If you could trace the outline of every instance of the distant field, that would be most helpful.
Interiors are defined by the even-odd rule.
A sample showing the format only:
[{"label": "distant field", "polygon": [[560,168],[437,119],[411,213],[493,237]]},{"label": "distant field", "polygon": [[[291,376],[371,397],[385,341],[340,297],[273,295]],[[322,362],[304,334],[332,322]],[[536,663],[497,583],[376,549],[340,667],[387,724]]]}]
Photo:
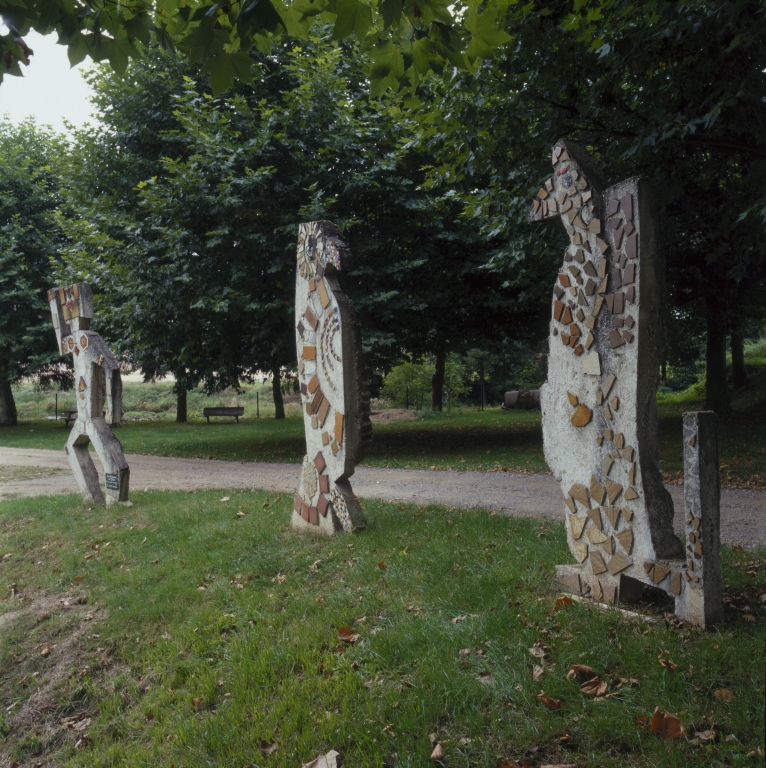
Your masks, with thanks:
[{"label": "distant field", "polygon": [[[126,422],[116,431],[126,451],[134,453],[247,461],[300,462],[305,452],[303,425],[298,405],[287,405],[288,418],[275,422],[269,386],[249,384],[241,394],[230,392],[208,398],[198,392],[189,394],[189,422],[180,425],[173,421],[175,404],[170,383],[151,384],[127,383],[125,389]],[[506,412],[499,409],[456,408],[443,413],[421,413],[415,420],[374,425],[374,448],[363,463],[371,466],[416,469],[486,470],[545,473],[549,471],[544,458],[539,410]],[[749,360],[750,385],[734,396],[735,416],[721,423],[719,434],[723,485],[766,489],[766,358],[751,353]],[[22,421],[18,427],[0,430],[0,445],[59,449],[64,445],[66,435],[63,424],[43,419],[46,410],[52,411],[52,396],[34,392],[29,385],[18,390],[19,409]],[[704,407],[704,388],[699,384],[680,394],[659,395],[660,468],[670,481],[683,471],[682,432],[682,413]],[[240,423],[218,419],[208,424],[200,416],[205,405],[236,405],[245,405],[246,418]],[[157,420],[130,421],[139,414],[148,414]],[[257,392],[263,418],[255,419]],[[59,397],[66,404],[69,394]]]}]

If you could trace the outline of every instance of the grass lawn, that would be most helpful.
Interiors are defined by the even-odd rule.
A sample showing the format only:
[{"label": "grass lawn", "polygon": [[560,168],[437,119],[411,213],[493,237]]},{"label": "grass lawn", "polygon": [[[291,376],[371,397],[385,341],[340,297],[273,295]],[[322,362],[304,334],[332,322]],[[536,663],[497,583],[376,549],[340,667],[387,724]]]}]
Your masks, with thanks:
[{"label": "grass lawn", "polygon": [[[518,764],[574,763],[580,766],[692,766],[763,765],[764,675],[766,553],[724,548],[724,583],[731,601],[723,626],[708,632],[659,620],[651,624],[575,603],[555,611],[554,564],[569,561],[563,526],[471,511],[365,501],[368,529],[332,540],[294,534],[289,527],[290,500],[261,492],[138,493],[133,508],[83,510],[75,496],[16,500],[0,504],[0,765],[125,766],[297,766],[332,748],[340,752],[346,766],[427,766],[436,735],[449,766],[498,766],[504,757]],[[640,722],[658,706],[680,717],[689,737],[665,742]],[[587,664],[608,683],[608,697],[586,696],[564,675],[572,663]],[[563,704],[556,712],[536,698],[541,690]],[[696,733],[715,730],[715,740],[703,745]],[[351,627],[351,643],[338,638],[341,627]],[[538,641],[545,659],[529,654]],[[533,680],[532,663],[542,668]]]},{"label": "grass lawn", "polygon": [[[539,412],[505,412],[497,408],[481,412],[464,409],[438,414],[424,414],[412,421],[374,425],[374,449],[362,464],[412,469],[419,468],[494,470],[544,473],[548,471],[543,454]],[[157,455],[276,462],[300,462],[305,450],[302,418],[294,416],[278,422],[271,419],[247,420],[239,424],[221,421],[209,424],[197,421],[180,424],[170,421],[128,422],[119,427],[117,434],[127,452]],[[766,408],[760,403],[722,423],[719,430],[723,485],[766,489]],[[701,401],[669,399],[659,403],[661,467],[669,479],[683,470],[682,433],[682,412],[702,408]],[[39,448],[62,449],[67,432],[60,422],[32,421],[0,430],[0,445]]]}]

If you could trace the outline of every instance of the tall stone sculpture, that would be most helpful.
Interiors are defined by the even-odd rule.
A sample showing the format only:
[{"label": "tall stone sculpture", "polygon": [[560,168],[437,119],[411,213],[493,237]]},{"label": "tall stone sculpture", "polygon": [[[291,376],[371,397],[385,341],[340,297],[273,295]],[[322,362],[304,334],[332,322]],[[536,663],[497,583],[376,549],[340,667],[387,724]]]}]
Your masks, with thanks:
[{"label": "tall stone sculpture", "polygon": [[[122,416],[122,384],[117,360],[99,335],[89,329],[94,313],[92,292],[88,283],[82,282],[48,291],[53,324],[61,353],[73,356],[78,415],[66,444],[65,450],[85,504],[122,503],[129,504],[129,470],[120,441],[116,438],[109,425],[119,423]],[[101,489],[98,474],[88,450],[91,441],[105,469],[105,496]]]},{"label": "tall stone sculpture", "polygon": [[365,525],[364,515],[349,482],[355,467],[371,444],[372,430],[369,414],[369,383],[361,343],[361,330],[355,308],[338,284],[338,274],[346,266],[351,255],[335,225],[327,221],[301,223],[298,231],[295,320],[298,367],[308,454],[304,458],[299,492],[294,496],[293,528],[319,531],[331,535],[337,530],[350,531]]},{"label": "tall stone sculpture", "polygon": [[[530,214],[533,221],[560,218],[570,239],[553,293],[548,379],[541,392],[545,457],[565,495],[568,543],[578,565],[557,567],[558,583],[574,592],[611,603],[639,596],[642,583],[663,589],[674,599],[680,617],[703,625],[716,620],[722,612],[717,554],[718,516],[717,497],[706,482],[706,502],[687,504],[691,543],[688,555],[673,531],[673,502],[662,481],[659,469],[656,393],[664,344],[664,263],[659,242],[658,224],[648,180],[634,177],[610,187],[584,147],[562,140],[552,149],[553,174],[539,191]],[[710,424],[704,418],[705,448],[710,453]],[[687,462],[695,444],[690,425]],[[693,532],[702,527],[707,544]]]}]

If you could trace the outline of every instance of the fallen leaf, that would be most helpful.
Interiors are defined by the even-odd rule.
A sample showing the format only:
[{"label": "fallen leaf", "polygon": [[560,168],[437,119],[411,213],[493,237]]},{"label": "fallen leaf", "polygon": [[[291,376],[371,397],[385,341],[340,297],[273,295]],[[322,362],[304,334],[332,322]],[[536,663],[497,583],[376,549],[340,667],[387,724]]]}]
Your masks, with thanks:
[{"label": "fallen leaf", "polygon": [[230,497],[226,496],[220,499],[221,502],[228,502],[230,499]]},{"label": "fallen leaf", "polygon": [[321,595],[317,597],[316,600],[317,603],[321,603],[324,599],[325,598]]},{"label": "fallen leaf", "polygon": [[194,698],[193,699],[193,704],[196,709],[200,708],[203,702],[203,697],[196,697]]},{"label": "fallen leaf", "polygon": [[470,655],[470,648],[459,649],[458,654],[460,656],[465,656]]},{"label": "fallen leaf", "polygon": [[608,689],[607,683],[599,677],[597,676],[581,684],[580,689],[581,693],[588,695],[598,696],[602,696],[606,694]]},{"label": "fallen leaf", "polygon": [[533,664],[531,666],[532,676],[534,681],[539,680],[543,676],[544,672],[544,668],[540,666]]},{"label": "fallen leaf", "polygon": [[519,768],[521,767],[517,764],[512,762],[507,758],[505,758],[500,765],[499,768]]},{"label": "fallen leaf", "polygon": [[641,727],[645,727],[648,725],[649,721],[648,717],[646,715],[642,714],[636,717],[636,724],[640,726]]},{"label": "fallen leaf", "polygon": [[432,746],[437,742],[438,738],[437,734],[435,733],[430,733],[428,737],[430,742]]},{"label": "fallen leaf", "polygon": [[360,639],[361,635],[358,633],[353,632],[352,627],[341,627],[338,631],[338,636],[342,641],[350,643],[355,643]]},{"label": "fallen leaf", "polygon": [[260,740],[259,745],[259,749],[262,754],[267,755],[274,754],[278,750],[279,746],[278,742],[269,743],[268,741],[264,740]]},{"label": "fallen leaf", "polygon": [[734,698],[734,693],[729,689],[723,688],[715,691],[713,695],[717,700],[728,703]]},{"label": "fallen leaf", "polygon": [[554,606],[554,610],[559,610],[569,605],[573,604],[573,600],[567,596],[563,596],[556,599]]},{"label": "fallen leaf", "polygon": [[339,756],[339,752],[332,750],[326,754],[321,754],[316,758],[308,763],[304,764],[301,768],[337,768],[337,759]]},{"label": "fallen leaf", "polygon": [[321,560],[316,560],[313,564],[309,566],[309,570],[313,572],[314,572],[318,571]]},{"label": "fallen leaf", "polygon": [[276,581],[276,582],[281,584],[285,582],[287,578],[287,576],[281,573],[279,573],[273,578],[272,579],[272,583]]},{"label": "fallen leaf", "polygon": [[386,570],[387,566],[384,561],[379,561],[378,564],[379,567]]},{"label": "fallen leaf", "polygon": [[678,665],[673,662],[668,658],[661,656],[658,659],[661,665],[667,669],[672,672],[676,671]]},{"label": "fallen leaf", "polygon": [[541,768],[577,768],[576,764],[547,764],[539,766]]},{"label": "fallen leaf", "polygon": [[246,517],[245,512],[239,511],[236,514],[237,517]]},{"label": "fallen leaf", "polygon": [[562,710],[562,705],[561,700],[556,700],[549,696],[542,690],[541,691],[536,698],[544,704],[548,708],[552,710]]},{"label": "fallen leaf", "polygon": [[478,678],[481,683],[486,684],[490,684],[494,682],[494,677],[489,673],[482,673]]},{"label": "fallen leaf", "polygon": [[398,511],[406,511],[406,507],[400,507],[399,506]]},{"label": "fallen leaf", "polygon": [[461,621],[465,620],[467,617],[467,615],[460,615],[451,619],[450,622],[454,625]]},{"label": "fallen leaf", "polygon": [[585,676],[589,677],[595,674],[594,670],[589,666],[582,664],[571,664],[565,679],[571,680],[576,677]]},{"label": "fallen leaf", "polygon": [[49,646],[45,646],[41,651],[40,655],[44,657],[50,656],[51,650]]},{"label": "fallen leaf", "polygon": [[548,647],[540,638],[534,642],[533,646],[528,649],[529,653],[534,657],[538,658],[544,661],[549,657]]},{"label": "fallen leaf", "polygon": [[437,743],[432,752],[430,756],[430,760],[437,761],[442,760],[444,755],[443,749],[441,744]]},{"label": "fallen leaf", "polygon": [[696,732],[695,734],[695,738],[699,739],[700,743],[704,744],[715,741],[717,737],[717,731],[714,729],[704,731]]},{"label": "fallen leaf", "polygon": [[661,712],[657,706],[652,717],[650,730],[659,735],[666,740],[671,740],[683,736],[686,732],[682,727],[679,718],[668,712]]}]

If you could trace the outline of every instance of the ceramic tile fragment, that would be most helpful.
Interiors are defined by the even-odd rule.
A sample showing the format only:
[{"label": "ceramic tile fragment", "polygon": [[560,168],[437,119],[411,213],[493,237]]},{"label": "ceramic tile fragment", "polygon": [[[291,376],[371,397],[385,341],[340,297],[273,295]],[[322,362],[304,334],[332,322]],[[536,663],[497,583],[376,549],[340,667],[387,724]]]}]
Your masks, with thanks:
[{"label": "ceramic tile fragment", "polygon": [[[599,504],[603,504],[605,496],[605,490],[594,475],[591,476],[589,492],[591,497]],[[601,528],[600,521],[599,523],[599,528]]]},{"label": "ceramic tile fragment", "polygon": [[319,489],[321,493],[330,493],[330,480],[329,476],[325,474],[321,474],[318,478],[319,484]]},{"label": "ceramic tile fragment", "polygon": [[625,552],[629,555],[631,554],[634,538],[633,531],[629,528],[616,534],[616,537]]},{"label": "ceramic tile fragment", "polygon": [[628,508],[623,507],[622,510],[622,515],[624,519],[628,521],[632,521],[634,515],[633,511]]},{"label": "ceramic tile fragment", "polygon": [[614,576],[633,564],[630,560],[618,552],[610,560],[608,565],[609,572]]},{"label": "ceramic tile fragment", "polygon": [[578,539],[581,537],[588,518],[584,517],[581,518],[573,516],[569,516],[568,518],[573,539]]},{"label": "ceramic tile fragment", "polygon": [[580,502],[587,507],[589,506],[589,501],[588,492],[585,486],[580,484],[573,484],[568,493],[569,496]]},{"label": "ceramic tile fragment", "polygon": [[572,323],[572,314],[571,309],[567,306],[565,306],[562,315],[560,322],[565,325],[568,325]]},{"label": "ceramic tile fragment", "polygon": [[619,201],[615,200],[608,200],[607,216],[613,216],[618,212],[619,208]]},{"label": "ceramic tile fragment", "polygon": [[613,430],[609,429],[605,429],[604,428],[603,433],[604,438],[608,440],[612,440],[614,436]]},{"label": "ceramic tile fragment", "polygon": [[[595,340],[595,338],[591,332],[589,332],[586,338],[586,340],[584,344],[586,350],[590,349],[590,347],[594,344]],[[587,319],[586,322],[587,324]],[[600,369],[599,372],[600,374]]]},{"label": "ceramic tile fragment", "polygon": [[553,317],[555,321],[560,321],[564,311],[565,306],[562,302],[558,300],[554,300],[553,305]]},{"label": "ceramic tile fragment", "polygon": [[638,235],[634,234],[627,238],[625,246],[625,253],[629,259],[635,259],[637,252],[637,236]]},{"label": "ceramic tile fragment", "polygon": [[609,248],[608,244],[604,240],[599,237],[597,240],[597,245],[599,249],[601,255],[603,256]]},{"label": "ceramic tile fragment", "polygon": [[628,473],[628,478],[630,486],[635,484],[636,468],[636,464],[635,462],[630,465]]},{"label": "ceramic tile fragment", "polygon": [[565,503],[567,507],[572,514],[576,514],[577,510],[573,499],[569,496],[565,498]]},{"label": "ceramic tile fragment", "polygon": [[622,492],[622,485],[618,484],[608,479],[606,481],[607,493],[610,504],[614,504],[615,501],[619,496]]},{"label": "ceramic tile fragment", "polygon": [[630,446],[626,446],[621,452],[621,457],[628,462],[632,462],[634,458],[634,449]]},{"label": "ceramic tile fragment", "polygon": [[617,330],[614,329],[609,331],[609,341],[611,348],[615,349],[625,344],[625,342]]},{"label": "ceramic tile fragment", "polygon": [[635,263],[631,263],[626,266],[622,275],[622,285],[627,285],[633,283],[635,279]]},{"label": "ceramic tile fragment", "polygon": [[574,541],[572,545],[576,561],[580,563],[584,562],[588,554],[588,545],[583,542]]},{"label": "ceramic tile fragment", "polygon": [[583,322],[585,319],[585,315],[582,309],[578,308],[575,314],[576,319],[580,322]]},{"label": "ceramic tile fragment", "polygon": [[316,346],[303,346],[302,351],[302,358],[305,360],[316,360]]},{"label": "ceramic tile fragment", "polygon": [[[589,534],[597,529],[600,533],[602,531],[603,525],[600,514],[600,510],[598,507],[586,510],[587,515],[592,521],[594,523],[595,529],[589,529]],[[603,543],[606,538],[600,534],[594,538],[596,539],[591,539],[592,543],[597,544]]]},{"label": "ceramic tile fragment", "polygon": [[604,414],[607,419],[610,420],[613,418],[613,415],[610,407],[608,403],[604,403]]},{"label": "ceramic tile fragment", "polygon": [[682,572],[679,571],[674,573],[671,579],[671,587],[675,595],[680,595],[682,590]]},{"label": "ceramic tile fragment", "polygon": [[571,423],[576,427],[584,427],[591,421],[592,415],[592,411],[585,405],[581,403],[577,408],[571,419]]},{"label": "ceramic tile fragment", "polygon": [[610,400],[610,404],[613,410],[615,411],[619,410],[619,406],[620,402],[618,397],[615,394]]},{"label": "ceramic tile fragment", "polygon": [[620,199],[620,203],[621,209],[625,217],[626,221],[630,222],[633,218],[633,212],[632,197],[629,193]]},{"label": "ceramic tile fragment", "polygon": [[621,512],[620,508],[606,506],[604,508],[604,512],[609,520],[611,525],[614,530],[616,530],[618,526],[618,523]]},{"label": "ceramic tile fragment", "polygon": [[[582,371],[584,374],[598,376],[601,374],[601,369],[599,353],[594,350],[584,357],[582,361]],[[592,334],[589,333],[589,339],[592,339]],[[590,345],[586,341],[586,347]]]},{"label": "ceramic tile fragment", "polygon": [[620,450],[624,447],[624,435],[621,433],[617,433],[614,438],[615,447]]},{"label": "ceramic tile fragment", "polygon": [[614,463],[614,461],[609,455],[602,460],[602,469],[606,477],[611,470]]},{"label": "ceramic tile fragment", "polygon": [[651,574],[652,581],[658,584],[670,573],[670,569],[667,568],[658,564],[654,564]]},{"label": "ceramic tile fragment", "polygon": [[344,419],[344,415],[336,410],[335,419],[334,438],[337,443],[342,443],[343,439]]},{"label": "ceramic tile fragment", "polygon": [[597,436],[596,441],[598,446],[602,446],[604,438],[602,435],[598,435],[600,436]]},{"label": "ceramic tile fragment", "polygon": [[590,554],[590,561],[592,570],[595,575],[606,572],[607,568],[600,553],[595,551],[591,550],[589,554]]}]

